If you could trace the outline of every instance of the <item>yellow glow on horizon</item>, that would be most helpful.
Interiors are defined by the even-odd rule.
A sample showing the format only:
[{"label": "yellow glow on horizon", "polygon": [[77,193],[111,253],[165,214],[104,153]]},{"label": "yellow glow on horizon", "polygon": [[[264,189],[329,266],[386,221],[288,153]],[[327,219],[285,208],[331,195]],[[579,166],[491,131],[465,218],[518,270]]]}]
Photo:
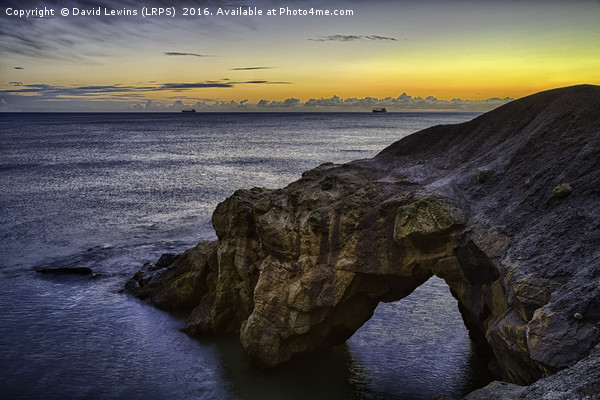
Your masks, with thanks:
[{"label": "yellow glow on horizon", "polygon": [[[345,43],[320,47],[295,65],[291,61],[280,68],[268,71],[269,80],[290,81],[291,85],[239,85],[228,93],[222,90],[200,90],[211,97],[226,98],[237,100],[248,99],[254,103],[261,99],[280,100],[293,97],[306,101],[310,98],[330,97],[336,94],[342,98],[371,96],[380,98],[398,96],[403,93],[425,97],[431,95],[448,100],[458,97],[465,99],[479,100],[494,97],[520,97],[541,90],[583,83],[600,84],[600,41],[596,32],[584,32],[575,37],[558,33],[547,37],[541,34],[523,39],[516,34],[469,40],[456,37],[434,43],[409,44],[395,47],[366,44],[349,45]],[[254,73],[241,76],[258,76],[259,72]]]},{"label": "yellow glow on horizon", "polygon": [[[226,88],[207,87],[184,90],[140,90],[129,98],[143,103],[147,99],[168,104],[180,99],[188,104],[198,100],[235,101],[247,100],[253,104],[263,99],[281,101],[291,97],[306,101],[311,98],[329,98],[335,95],[345,98],[396,97],[404,93],[414,97],[434,96],[446,100],[457,98],[479,100],[495,97],[521,97],[538,91],[581,83],[600,84],[600,29],[593,26],[565,26],[548,31],[538,27],[511,31],[498,30],[449,32],[443,37],[425,34],[414,40],[388,42],[368,41],[344,42],[313,42],[304,37],[294,39],[289,37],[263,36],[257,31],[219,48],[214,43],[199,47],[191,38],[176,45],[144,48],[129,53],[122,49],[110,56],[92,56],[75,62],[65,59],[50,59],[42,64],[30,62],[23,71],[8,70],[6,81],[22,81],[26,84],[41,83],[65,87],[88,86],[158,87],[170,83],[229,83],[234,87]],[[168,56],[163,53],[167,50],[196,52],[215,57]],[[273,68],[262,70],[235,70],[236,67],[269,66]],[[102,93],[97,98],[110,98],[112,93]],[[266,83],[248,83],[252,81],[266,81]]]},{"label": "yellow glow on horizon", "polygon": [[[434,96],[445,99],[460,97],[464,99],[481,99],[493,97],[518,97],[541,90],[581,83],[600,84],[600,34],[584,32],[577,37],[556,35],[547,37],[540,36],[523,39],[507,36],[467,41],[460,38],[434,43],[425,44],[420,48],[413,48],[365,58],[349,65],[341,66],[336,78],[329,81],[331,85],[346,83],[336,94],[343,95],[384,97],[395,96],[403,92],[415,96]],[[572,45],[579,42],[579,46]]]}]

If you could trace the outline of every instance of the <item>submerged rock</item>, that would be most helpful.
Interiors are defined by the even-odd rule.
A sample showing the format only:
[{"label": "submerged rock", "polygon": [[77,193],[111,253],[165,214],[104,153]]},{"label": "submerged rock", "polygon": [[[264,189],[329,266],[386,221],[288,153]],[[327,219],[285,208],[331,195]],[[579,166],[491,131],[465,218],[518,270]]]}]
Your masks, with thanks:
[{"label": "submerged rock", "polygon": [[[578,364],[577,375],[597,366],[598,352],[590,353],[599,342],[600,300],[600,234],[598,193],[600,149],[600,87],[585,85],[544,92],[518,100],[460,125],[433,127],[408,136],[379,153],[375,158],[339,165],[327,163],[303,174],[302,178],[279,190],[260,189],[239,190],[217,206],[212,218],[218,241],[204,242],[180,256],[167,268],[147,274],[140,271],[128,284],[130,291],[163,309],[188,311],[187,331],[191,336],[209,333],[239,332],[241,344],[250,362],[259,367],[275,367],[297,355],[345,341],[371,317],[378,303],[402,299],[434,274],[447,281],[479,354],[487,358],[490,369],[501,380],[522,385],[544,378],[553,385],[560,380],[565,368]],[[550,201],[545,190],[557,176],[577,184],[578,195],[567,202]],[[482,165],[492,165],[501,172],[492,185],[474,185],[472,172]],[[530,388],[499,384],[487,391],[519,396]],[[530,190],[523,188],[522,182],[536,179]],[[584,321],[573,318],[576,311],[587,317]]]}]

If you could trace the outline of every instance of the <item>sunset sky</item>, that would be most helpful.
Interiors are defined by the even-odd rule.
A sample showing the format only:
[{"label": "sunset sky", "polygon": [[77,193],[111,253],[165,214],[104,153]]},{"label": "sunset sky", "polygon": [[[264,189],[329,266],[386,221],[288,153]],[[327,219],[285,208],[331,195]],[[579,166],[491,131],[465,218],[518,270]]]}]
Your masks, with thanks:
[{"label": "sunset sky", "polygon": [[[487,0],[455,1],[443,0],[357,1],[183,1],[155,0],[151,2],[105,0],[0,1],[0,111],[176,111],[184,107],[213,111],[276,110],[356,110],[376,104],[387,105],[391,110],[422,109],[488,110],[503,101],[489,98],[516,98],[546,89],[581,83],[600,84],[600,0],[519,0],[495,1]],[[353,16],[267,16],[266,11],[286,7],[292,10],[352,10]],[[73,16],[73,10],[98,10],[104,15],[105,10],[137,10],[136,16]],[[263,16],[215,16],[220,6],[224,11],[249,7],[263,10]],[[175,16],[142,17],[142,6],[175,7]],[[6,14],[17,11],[44,8],[54,9],[54,16],[29,18]],[[183,7],[207,8],[214,15],[182,16]],[[68,9],[70,16],[61,17],[61,8]]]}]

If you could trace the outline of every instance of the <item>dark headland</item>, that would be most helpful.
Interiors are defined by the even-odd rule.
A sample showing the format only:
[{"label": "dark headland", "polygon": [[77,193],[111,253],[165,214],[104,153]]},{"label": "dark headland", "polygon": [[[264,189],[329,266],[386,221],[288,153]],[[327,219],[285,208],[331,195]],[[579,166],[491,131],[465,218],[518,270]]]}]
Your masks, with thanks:
[{"label": "dark headland", "polygon": [[237,331],[247,359],[258,367],[275,367],[297,355],[346,341],[372,315],[378,303],[402,299],[434,274],[446,281],[458,303],[464,322],[477,349],[499,381],[469,395],[466,399],[591,399],[600,397],[600,86],[581,85],[542,92],[517,100],[462,124],[433,127],[411,135],[386,148],[374,158],[341,165],[325,164],[304,173],[301,179],[284,188],[239,190],[217,206],[212,218],[218,241],[204,242],[158,266],[137,273],[127,284],[128,291],[164,310],[189,312],[185,331],[193,336]]}]

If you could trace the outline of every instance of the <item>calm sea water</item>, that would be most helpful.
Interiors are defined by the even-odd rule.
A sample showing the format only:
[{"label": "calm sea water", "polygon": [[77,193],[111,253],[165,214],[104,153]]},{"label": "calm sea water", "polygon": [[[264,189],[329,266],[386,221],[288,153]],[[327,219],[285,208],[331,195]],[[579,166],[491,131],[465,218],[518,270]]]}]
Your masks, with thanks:
[{"label": "calm sea water", "polygon": [[[374,317],[345,344],[271,371],[255,371],[245,363],[236,337],[191,339],[179,331],[185,322],[119,292],[127,279],[147,261],[155,261],[161,253],[182,251],[201,240],[216,238],[209,221],[214,206],[239,188],[280,187],[299,178],[302,172],[329,160],[338,163],[374,156],[381,149],[406,135],[432,125],[467,121],[475,114],[353,114],[0,114],[0,385],[0,396],[5,399],[322,399],[423,399],[440,394],[460,397],[480,380],[470,343],[453,298],[442,280],[433,278],[401,302],[380,305]],[[59,267],[89,266],[102,275],[98,278],[55,278],[35,273],[35,267]]]}]

